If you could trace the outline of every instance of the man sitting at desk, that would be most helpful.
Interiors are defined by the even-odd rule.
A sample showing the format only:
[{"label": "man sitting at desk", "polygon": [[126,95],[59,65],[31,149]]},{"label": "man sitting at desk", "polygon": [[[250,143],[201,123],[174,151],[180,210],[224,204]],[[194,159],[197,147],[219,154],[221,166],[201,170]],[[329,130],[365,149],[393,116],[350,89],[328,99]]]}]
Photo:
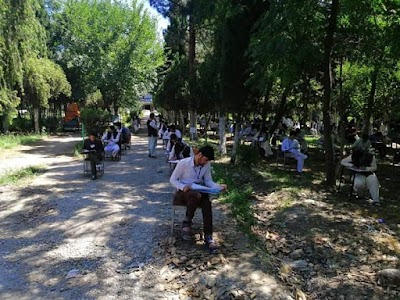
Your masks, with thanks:
[{"label": "man sitting at desk", "polygon": [[352,154],[346,158],[342,159],[341,164],[346,167],[355,172],[354,177],[355,175],[353,188],[356,193],[362,192],[362,189],[367,188],[371,196],[373,205],[379,205],[379,191],[380,185],[377,177],[374,172],[377,168],[375,156],[367,151],[358,150],[354,150]]},{"label": "man sitting at desk", "polygon": [[96,134],[94,133],[90,133],[89,138],[84,141],[83,148],[83,153],[87,154],[90,161],[92,178],[93,180],[97,179],[97,166],[101,161],[103,159],[103,155],[104,149],[103,144],[97,139],[96,138]]},{"label": "man sitting at desk", "polygon": [[302,153],[301,154],[300,146],[299,142],[295,139],[296,132],[295,131],[291,131],[289,137],[287,138],[282,142],[281,149],[283,153],[288,153],[288,155],[296,159],[297,161],[297,171],[298,173],[302,173],[304,164],[304,160],[308,158],[308,156]]},{"label": "man sitting at desk", "polygon": [[209,161],[214,160],[214,149],[210,146],[206,146],[199,149],[195,156],[185,158],[179,161],[170,178],[170,182],[177,190],[173,200],[176,205],[184,205],[187,207],[186,216],[182,224],[182,238],[186,240],[191,240],[191,227],[193,218],[197,207],[201,207],[203,216],[204,236],[205,242],[211,254],[212,253],[218,253],[218,247],[212,237],[213,230],[212,209],[209,194],[198,192],[192,189],[192,185],[195,184],[202,185],[214,189],[223,190],[227,189],[225,185],[219,185],[212,180],[211,170],[211,166]]},{"label": "man sitting at desk", "polygon": [[173,146],[169,155],[169,160],[171,161],[176,160],[180,160],[194,155],[193,151],[190,146],[189,146],[180,140],[178,140]]}]

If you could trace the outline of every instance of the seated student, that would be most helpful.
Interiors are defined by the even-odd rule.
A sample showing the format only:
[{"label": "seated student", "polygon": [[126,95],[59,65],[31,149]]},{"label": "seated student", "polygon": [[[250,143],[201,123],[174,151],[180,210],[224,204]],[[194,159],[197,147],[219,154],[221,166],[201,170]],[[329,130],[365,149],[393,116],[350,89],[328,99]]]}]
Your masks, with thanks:
[{"label": "seated student", "polygon": [[179,160],[194,155],[192,148],[178,139],[178,140],[173,146],[169,155],[169,159],[170,161],[175,160]]},{"label": "seated student", "polygon": [[169,155],[171,152],[173,147],[178,140],[178,139],[176,135],[177,134],[171,134],[166,147],[166,153]]},{"label": "seated student", "polygon": [[298,173],[302,173],[304,164],[304,160],[308,158],[308,156],[302,153],[301,154],[300,146],[299,142],[295,139],[295,135],[296,135],[295,131],[291,131],[289,137],[285,139],[282,143],[281,148],[282,152],[287,152],[290,156],[295,158],[297,161],[297,171]]},{"label": "seated student", "polygon": [[260,131],[258,131],[254,138],[253,144],[255,144],[257,142],[261,143],[260,144],[260,148],[263,149],[264,155],[267,158],[273,156],[273,153],[270,144],[269,139],[269,135],[265,127],[261,127]]},{"label": "seated student", "polygon": [[170,137],[173,133],[174,134],[176,135],[178,139],[182,139],[182,134],[180,130],[176,128],[176,127],[173,123],[171,126],[170,124],[169,131],[169,132]]},{"label": "seated student", "polygon": [[204,241],[210,252],[211,253],[218,253],[218,247],[212,236],[213,232],[213,228],[212,205],[208,194],[199,192],[191,189],[192,184],[199,184],[211,188],[221,190],[226,190],[226,185],[221,185],[214,182],[212,178],[210,161],[214,159],[214,149],[210,146],[204,146],[194,156],[183,159],[179,161],[170,178],[170,182],[177,190],[174,197],[174,204],[183,204],[187,206],[186,215],[182,223],[182,238],[186,240],[191,240],[191,230],[192,220],[197,208],[201,207],[203,217],[204,237]]},{"label": "seated student", "polygon": [[121,127],[121,140],[122,144],[126,144],[126,146],[129,150],[130,148],[131,138],[131,134],[130,130],[126,126],[122,124]]},{"label": "seated student", "polygon": [[133,116],[132,121],[132,128],[134,133],[137,133],[139,129],[139,122],[137,117],[135,116]]},{"label": "seated student", "polygon": [[166,148],[170,138],[170,129],[169,129],[167,124],[165,123],[166,128],[162,132],[161,139],[162,137],[163,143],[163,148],[167,149]]},{"label": "seated student", "polygon": [[104,149],[106,153],[111,153],[113,159],[116,159],[117,155],[120,150],[120,146],[118,144],[120,140],[121,132],[121,130],[116,130],[114,126],[111,125],[108,130],[104,133],[101,139],[106,145]]},{"label": "seated student", "polygon": [[90,161],[92,178],[93,180],[97,179],[97,165],[102,161],[103,157],[104,148],[102,143],[96,138],[96,134],[94,133],[90,133],[88,139],[85,139],[83,146],[83,153],[87,154]]},{"label": "seated student", "polygon": [[368,188],[371,197],[373,205],[379,205],[379,191],[380,185],[377,177],[374,172],[377,168],[376,160],[373,154],[372,154],[367,151],[358,150],[354,150],[352,154],[346,158],[342,159],[341,164],[346,167],[350,167],[362,170],[362,172],[356,172],[354,180],[354,184],[353,188],[356,193],[362,192],[362,189]]},{"label": "seated student", "polygon": [[308,147],[308,146],[307,142],[304,137],[304,132],[299,128],[298,128],[294,131],[296,132],[295,139],[299,142],[300,146],[300,151],[301,149],[302,153],[307,153]]},{"label": "seated student", "polygon": [[353,144],[352,147],[353,151],[356,150],[368,151],[371,145],[371,140],[370,142],[368,134],[362,134],[362,137],[357,139]]}]

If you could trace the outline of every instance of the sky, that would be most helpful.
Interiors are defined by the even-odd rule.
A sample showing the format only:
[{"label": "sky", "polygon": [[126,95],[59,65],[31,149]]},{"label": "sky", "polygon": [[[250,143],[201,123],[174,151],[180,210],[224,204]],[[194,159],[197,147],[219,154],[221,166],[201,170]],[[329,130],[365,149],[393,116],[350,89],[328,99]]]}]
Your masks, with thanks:
[{"label": "sky", "polygon": [[[155,16],[158,21],[158,28],[160,33],[162,33],[163,30],[166,29],[169,24],[169,20],[165,18],[161,15],[152,7],[150,5],[148,0],[139,0],[138,2],[144,4],[145,8],[149,11],[151,15]],[[161,35],[162,37],[162,34]]]}]

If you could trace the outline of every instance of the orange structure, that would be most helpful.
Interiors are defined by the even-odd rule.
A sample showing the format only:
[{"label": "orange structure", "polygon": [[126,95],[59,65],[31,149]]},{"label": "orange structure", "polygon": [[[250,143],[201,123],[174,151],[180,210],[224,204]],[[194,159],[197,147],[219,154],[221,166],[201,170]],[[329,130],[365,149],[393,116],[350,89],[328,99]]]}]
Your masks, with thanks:
[{"label": "orange structure", "polygon": [[78,118],[80,117],[80,113],[79,106],[76,102],[72,102],[68,104],[65,113],[64,122],[67,123],[76,118]]}]

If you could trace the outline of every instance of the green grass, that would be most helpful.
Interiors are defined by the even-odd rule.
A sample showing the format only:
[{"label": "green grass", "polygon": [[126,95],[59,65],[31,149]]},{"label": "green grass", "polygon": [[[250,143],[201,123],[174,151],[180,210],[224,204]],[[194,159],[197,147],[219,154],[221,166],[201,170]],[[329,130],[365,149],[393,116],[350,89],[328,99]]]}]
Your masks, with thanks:
[{"label": "green grass", "polygon": [[83,154],[81,154],[82,152],[83,147],[83,143],[82,141],[77,143],[76,143],[74,147],[74,156],[79,156]]},{"label": "green grass", "polygon": [[20,184],[30,179],[39,174],[44,172],[45,168],[40,166],[32,166],[25,168],[15,171],[9,172],[4,175],[0,176],[0,185],[13,185]]},{"label": "green grass", "polygon": [[233,215],[238,222],[243,231],[251,236],[251,226],[255,224],[255,220],[252,205],[250,198],[253,191],[252,187],[248,184],[243,185],[238,183],[242,178],[240,173],[236,173],[236,166],[232,165],[213,163],[213,176],[217,182],[227,184],[228,188],[226,193],[222,194],[219,199],[222,202],[231,204],[231,211]]},{"label": "green grass", "polygon": [[314,136],[310,135],[306,135],[304,138],[307,143],[310,146],[311,145],[315,147],[317,147],[318,143],[317,143],[319,139],[319,137]]},{"label": "green grass", "polygon": [[38,135],[32,134],[34,135],[0,135],[0,148],[3,149],[11,149],[19,145],[23,145],[30,144],[34,143],[42,139],[44,137],[41,135],[36,134]]}]

